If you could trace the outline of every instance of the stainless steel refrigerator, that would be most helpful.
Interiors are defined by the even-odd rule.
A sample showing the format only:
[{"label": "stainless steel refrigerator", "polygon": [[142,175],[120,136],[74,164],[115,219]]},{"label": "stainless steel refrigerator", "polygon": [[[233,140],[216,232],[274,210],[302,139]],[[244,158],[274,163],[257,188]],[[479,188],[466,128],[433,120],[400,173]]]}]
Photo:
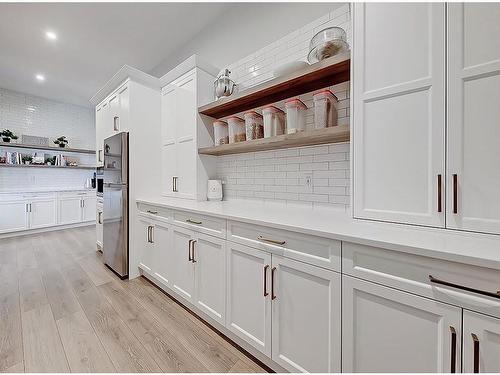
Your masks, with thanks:
[{"label": "stainless steel refrigerator", "polygon": [[104,263],[118,275],[122,279],[128,277],[129,223],[129,209],[128,204],[129,200],[128,171],[129,167],[128,160],[128,133],[121,132],[104,140],[104,157],[103,206],[103,251]]}]

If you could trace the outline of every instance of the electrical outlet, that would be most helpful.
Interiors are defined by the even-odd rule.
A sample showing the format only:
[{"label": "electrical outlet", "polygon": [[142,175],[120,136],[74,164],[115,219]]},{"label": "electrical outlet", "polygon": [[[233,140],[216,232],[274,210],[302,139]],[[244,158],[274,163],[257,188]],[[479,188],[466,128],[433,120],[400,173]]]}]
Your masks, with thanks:
[{"label": "electrical outlet", "polygon": [[306,175],[305,178],[305,187],[309,189],[312,189],[312,175]]}]

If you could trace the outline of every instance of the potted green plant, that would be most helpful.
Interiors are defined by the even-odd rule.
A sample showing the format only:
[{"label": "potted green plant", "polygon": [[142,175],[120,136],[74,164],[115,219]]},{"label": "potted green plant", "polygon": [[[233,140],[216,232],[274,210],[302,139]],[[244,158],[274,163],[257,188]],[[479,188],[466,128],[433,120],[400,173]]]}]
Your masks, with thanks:
[{"label": "potted green plant", "polygon": [[22,162],[27,165],[31,164],[31,163],[33,159],[34,158],[30,155],[23,155],[22,158]]},{"label": "potted green plant", "polygon": [[8,129],[6,129],[0,132],[1,139],[2,137],[3,142],[9,143],[12,140],[10,139],[14,140],[18,139],[18,135],[17,137],[13,132]]},{"label": "potted green plant", "polygon": [[65,136],[62,136],[58,138],[53,142],[56,144],[60,147],[63,148],[68,144],[68,141]]}]

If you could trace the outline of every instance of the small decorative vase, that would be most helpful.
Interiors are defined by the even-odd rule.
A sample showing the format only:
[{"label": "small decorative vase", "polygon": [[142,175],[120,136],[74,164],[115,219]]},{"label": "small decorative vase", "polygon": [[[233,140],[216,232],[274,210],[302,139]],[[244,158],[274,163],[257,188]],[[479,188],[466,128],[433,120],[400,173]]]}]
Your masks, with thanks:
[{"label": "small decorative vase", "polygon": [[2,138],[3,140],[3,142],[8,143],[10,142],[10,138],[4,138],[6,137]]},{"label": "small decorative vase", "polygon": [[65,146],[64,142],[63,144],[59,144],[60,149],[61,148],[64,148]]}]

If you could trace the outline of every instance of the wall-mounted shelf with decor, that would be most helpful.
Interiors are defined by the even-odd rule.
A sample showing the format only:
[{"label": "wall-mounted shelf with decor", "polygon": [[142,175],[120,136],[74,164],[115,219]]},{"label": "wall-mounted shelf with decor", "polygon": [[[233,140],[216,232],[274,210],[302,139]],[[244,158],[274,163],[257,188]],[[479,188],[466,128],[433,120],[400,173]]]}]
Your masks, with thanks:
[{"label": "wall-mounted shelf with decor", "polygon": [[16,168],[50,168],[71,169],[84,169],[89,170],[96,169],[96,167],[94,166],[59,166],[47,165],[27,164],[29,165],[23,164],[0,164],[0,169],[1,167]]},{"label": "wall-mounted shelf with decor", "polygon": [[285,99],[306,93],[350,80],[350,52],[345,52],[309,66],[300,70],[265,82],[238,93],[234,94],[229,97],[220,99],[209,104],[199,107],[199,113],[216,118],[221,118],[248,110],[253,109]]},{"label": "wall-mounted shelf with decor", "polygon": [[318,129],[292,134],[281,135],[272,137],[246,141],[218,146],[203,148],[198,149],[199,154],[219,156],[223,155],[244,153],[287,148],[332,143],[346,142],[350,140],[350,136],[349,125],[341,125],[323,129]]},{"label": "wall-mounted shelf with decor", "polygon": [[41,150],[45,150],[58,153],[70,153],[91,154],[95,154],[95,150],[81,149],[62,147],[43,146],[39,145],[33,145],[21,144],[6,142],[0,142],[0,148],[2,147],[17,148],[28,149]]}]

